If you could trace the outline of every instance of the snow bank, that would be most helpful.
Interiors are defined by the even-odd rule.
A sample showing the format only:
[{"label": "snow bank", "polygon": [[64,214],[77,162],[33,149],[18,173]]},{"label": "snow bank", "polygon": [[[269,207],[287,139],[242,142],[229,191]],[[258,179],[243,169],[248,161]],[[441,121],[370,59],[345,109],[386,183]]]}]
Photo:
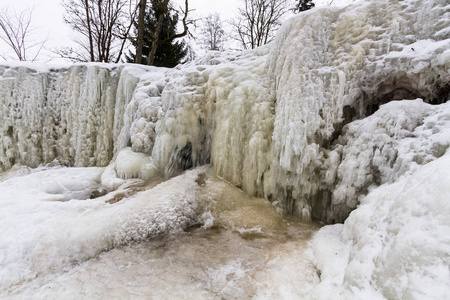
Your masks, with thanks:
[{"label": "snow bank", "polygon": [[448,182],[450,175],[450,155],[448,151],[444,156],[420,168],[414,173],[391,184],[385,184],[374,190],[361,200],[361,205],[351,213],[344,225],[325,226],[314,238],[313,247],[321,274],[321,282],[314,292],[316,298],[322,299],[339,297],[349,299],[354,298],[387,299],[396,298],[419,299],[450,299],[450,272],[448,267],[450,263],[450,218],[450,186]]},{"label": "snow bank", "polygon": [[120,189],[115,192],[96,199],[89,199],[93,192],[99,188],[103,168],[58,168],[13,178],[0,183],[0,229],[0,290],[8,289],[14,285],[23,283],[36,277],[61,272],[116,246],[167,233],[181,231],[190,225],[198,223],[202,214],[202,204],[208,196],[201,193],[195,181],[198,175],[198,171],[192,171],[163,183],[148,191],[140,192],[132,196],[127,196],[127,190]]}]

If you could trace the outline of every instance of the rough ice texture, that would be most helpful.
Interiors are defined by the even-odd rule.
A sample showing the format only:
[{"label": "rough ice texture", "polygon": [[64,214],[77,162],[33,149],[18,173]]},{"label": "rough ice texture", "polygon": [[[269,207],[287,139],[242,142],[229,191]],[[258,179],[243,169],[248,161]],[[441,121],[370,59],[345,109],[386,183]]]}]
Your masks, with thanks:
[{"label": "rough ice texture", "polygon": [[[311,211],[313,219],[320,219],[328,222],[343,221],[348,213],[358,203],[356,198],[347,201],[347,214],[344,208],[336,209],[332,206],[342,199],[334,199],[334,184],[329,176],[346,158],[329,152],[330,146],[341,133],[344,124],[371,114],[379,105],[393,100],[422,98],[427,102],[445,102],[448,98],[450,75],[450,49],[450,20],[448,10],[448,1],[411,1],[363,1],[343,9],[322,9],[293,18],[284,24],[277,36],[268,63],[277,99],[273,138],[271,170],[270,180],[266,187],[266,195],[272,195],[272,199],[280,201],[285,209],[297,215]],[[333,210],[339,210],[337,215]]]},{"label": "rough ice texture", "polygon": [[[208,196],[201,192],[200,188],[195,182],[199,171],[194,170],[165,182],[150,190],[138,193],[112,205],[107,201],[111,194],[95,199],[88,198],[100,185],[103,168],[58,168],[12,178],[0,183],[1,206],[0,215],[1,238],[0,243],[0,291],[3,292],[17,284],[23,283],[39,276],[62,272],[74,266],[116,246],[146,239],[164,234],[179,232],[191,225],[199,223],[203,212],[202,205]],[[116,195],[120,196],[120,189]]]},{"label": "rough ice texture", "polygon": [[435,106],[425,103],[420,99],[415,100],[393,101],[380,107],[376,113],[364,119],[353,122],[344,127],[343,133],[329,156],[328,164],[333,165],[335,159],[342,157],[338,169],[330,168],[326,175],[329,182],[336,182],[331,197],[332,201],[329,215],[342,219],[346,217],[352,208],[359,204],[359,199],[369,191],[382,184],[395,182],[399,177],[413,173],[420,166],[426,164],[444,155],[450,145],[450,102]]},{"label": "rough ice texture", "polygon": [[0,66],[0,102],[2,122],[0,145],[0,169],[6,170],[16,163],[36,167],[42,163],[48,163],[56,159],[63,165],[72,166],[106,166],[112,158],[115,144],[118,139],[118,131],[123,125],[123,109],[130,100],[137,82],[136,78],[121,67],[79,65],[66,68],[42,72],[25,65],[17,67]]},{"label": "rough ice texture", "polygon": [[355,299],[367,298],[374,299],[450,299],[450,293],[450,255],[450,223],[449,219],[450,209],[449,197],[450,193],[450,151],[444,156],[418,169],[415,173],[404,177],[392,184],[385,184],[374,190],[361,200],[361,205],[353,211],[343,225],[325,226],[314,238],[313,245],[318,267],[321,272],[321,282],[315,289],[313,298],[322,299],[336,298]]},{"label": "rough ice texture", "polygon": [[[139,176],[146,177],[159,173],[169,178],[193,166],[211,163],[217,174],[252,195],[264,196],[289,213],[308,219],[312,218],[328,222],[342,222],[358,203],[359,199],[376,185],[393,181],[403,173],[442,155],[448,145],[445,141],[429,142],[447,126],[444,120],[423,122],[426,117],[445,112],[414,101],[382,110],[362,123],[348,123],[373,114],[380,106],[393,100],[422,98],[424,102],[438,104],[447,101],[450,88],[450,22],[448,1],[384,0],[380,1],[362,1],[346,8],[322,8],[303,13],[287,21],[280,30],[274,43],[254,50],[237,53],[212,52],[194,62],[171,69],[160,69],[141,66],[92,64],[58,67],[6,64],[0,67],[0,168],[5,171],[17,163],[33,166],[54,161],[70,166],[104,166],[113,163],[120,150],[127,147],[148,157],[149,172],[125,166],[121,157],[112,170],[124,178]],[[398,141],[409,134],[418,135],[420,158],[410,158],[406,143]],[[365,124],[365,130],[383,130],[387,133],[365,138],[361,124]],[[370,144],[373,150],[363,148]],[[392,109],[397,113],[387,114]],[[122,157],[137,157],[130,154]]]}]

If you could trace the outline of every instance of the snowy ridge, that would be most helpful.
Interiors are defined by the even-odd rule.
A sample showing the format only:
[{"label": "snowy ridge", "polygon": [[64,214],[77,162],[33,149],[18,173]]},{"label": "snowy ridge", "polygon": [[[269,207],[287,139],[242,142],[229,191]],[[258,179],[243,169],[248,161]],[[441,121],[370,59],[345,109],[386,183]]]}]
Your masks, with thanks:
[{"label": "snowy ridge", "polygon": [[[16,177],[0,183],[2,194],[2,209],[0,213],[0,226],[2,230],[0,242],[0,291],[4,291],[13,286],[31,280],[36,277],[61,272],[74,265],[92,258],[116,246],[146,239],[164,234],[179,232],[191,225],[202,222],[202,205],[209,195],[202,195],[195,180],[199,171],[192,171],[161,184],[149,191],[140,192],[113,205],[109,204],[111,195],[89,200],[90,193],[98,189],[103,168],[61,168],[36,173],[22,177]],[[120,196],[120,189],[115,197]],[[23,186],[27,187],[24,192]]]}]

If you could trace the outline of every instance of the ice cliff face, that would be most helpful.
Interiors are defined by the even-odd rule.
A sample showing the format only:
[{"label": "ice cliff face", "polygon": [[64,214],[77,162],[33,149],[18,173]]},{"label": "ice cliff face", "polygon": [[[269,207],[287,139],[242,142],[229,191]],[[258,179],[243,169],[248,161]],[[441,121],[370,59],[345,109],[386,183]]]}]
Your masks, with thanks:
[{"label": "ice cliff face", "polygon": [[[449,9],[447,1],[370,1],[362,2],[342,10],[323,10],[288,21],[279,32],[268,61],[277,101],[273,139],[273,146],[270,182],[267,191],[283,203],[286,209],[297,214],[311,210],[313,218],[340,222],[356,204],[355,194],[339,195],[334,190],[335,185],[341,186],[345,176],[351,177],[354,170],[349,167],[344,175],[335,174],[337,166],[348,159],[345,153],[330,152],[338,136],[347,132],[341,127],[351,121],[370,115],[379,105],[393,100],[421,98],[428,102],[440,103],[448,99],[449,83]],[[364,161],[366,165],[372,165],[372,158],[355,155],[351,160]],[[354,182],[348,181],[350,191],[354,186]],[[346,147],[362,147],[355,143]],[[364,194],[361,187],[356,194]],[[373,151],[383,146],[378,145]]]},{"label": "ice cliff face", "polygon": [[118,136],[123,126],[123,118],[116,117],[123,114],[126,106],[132,97],[138,80],[120,68],[110,69],[103,67],[74,66],[69,68],[51,69],[45,71],[22,67],[11,68],[3,65],[0,69],[1,78],[0,99],[2,123],[0,147],[0,169],[6,170],[16,163],[35,167],[42,163],[48,163],[56,159],[63,165],[76,166],[84,166],[107,165],[112,158],[114,149],[119,141]]},{"label": "ice cliff face", "polygon": [[[57,160],[60,164],[72,166],[105,166],[111,163],[109,170],[122,177],[140,176],[146,179],[157,174],[171,177],[195,165],[212,164],[217,174],[252,195],[264,196],[286,211],[306,219],[312,218],[329,222],[343,221],[372,187],[392,182],[406,172],[413,172],[415,165],[424,164],[443,155],[449,145],[448,133],[450,114],[445,104],[434,107],[423,102],[438,104],[446,102],[450,88],[450,9],[446,0],[420,1],[410,0],[400,1],[363,1],[345,9],[318,9],[304,13],[288,21],[280,30],[274,43],[252,51],[237,53],[212,53],[192,63],[171,70],[128,65],[121,66],[92,64],[53,68],[30,65],[1,65],[0,70],[0,170],[8,170],[14,163],[35,166]],[[126,146],[141,154],[136,167],[127,166]],[[392,106],[378,107],[393,100],[413,100]]]}]

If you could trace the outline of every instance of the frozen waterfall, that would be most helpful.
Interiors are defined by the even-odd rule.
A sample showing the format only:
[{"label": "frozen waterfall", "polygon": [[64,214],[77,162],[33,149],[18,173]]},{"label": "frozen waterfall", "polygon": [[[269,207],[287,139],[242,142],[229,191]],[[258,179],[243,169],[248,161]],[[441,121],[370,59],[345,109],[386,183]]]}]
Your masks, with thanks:
[{"label": "frozen waterfall", "polygon": [[[251,195],[263,196],[293,215],[329,222],[343,221],[371,186],[392,180],[372,169],[363,178],[378,177],[363,183],[344,183],[352,176],[343,164],[349,159],[339,148],[359,145],[345,145],[349,138],[345,124],[372,114],[379,106],[392,100],[421,98],[428,103],[440,104],[447,100],[449,91],[449,25],[446,1],[432,1],[372,2],[360,2],[350,9],[323,9],[294,18],[285,23],[273,44],[251,51],[240,53],[212,53],[199,60],[172,70],[124,65],[120,66],[92,64],[63,67],[38,67],[31,65],[4,65],[0,67],[0,98],[2,125],[0,144],[0,168],[4,171],[17,164],[35,167],[55,160],[62,165],[79,167],[108,165],[125,146],[149,156],[153,169],[168,178],[194,166],[210,163],[218,174]],[[395,146],[384,160],[403,160]],[[151,176],[115,169],[119,176]],[[361,164],[373,165],[373,154]]]},{"label": "frozen waterfall", "polygon": [[[448,197],[448,189],[438,175],[448,176],[450,133],[450,27],[450,6],[447,0],[364,0],[344,8],[317,8],[292,18],[281,27],[274,42],[254,50],[238,52],[212,52],[195,61],[169,69],[123,64],[116,65],[92,63],[56,66],[25,63],[0,63],[0,76],[0,224],[3,231],[0,243],[0,288],[5,288],[95,257],[118,246],[197,226],[207,229],[219,224],[245,235],[271,236],[254,219],[279,234],[302,236],[278,214],[287,213],[305,221],[321,221],[325,223],[347,223],[323,228],[310,246],[296,246],[310,248],[308,265],[315,260],[315,268],[307,272],[309,288],[301,291],[320,300],[335,293],[345,298],[355,296],[422,298],[436,283],[439,287],[431,298],[450,298],[447,272],[435,256],[448,263],[449,206],[440,192]],[[385,255],[402,256],[390,243],[398,243],[401,250],[410,242],[423,250],[404,260],[414,270],[404,276],[390,267],[396,263]],[[409,219],[423,224],[417,231],[429,235],[429,228],[437,228],[429,254],[406,228]],[[236,187],[245,192],[249,204],[252,196],[260,198],[255,211],[233,201],[241,196]],[[221,273],[231,268],[237,277],[245,268],[240,261],[232,261]],[[422,181],[435,204],[436,210],[415,185]],[[360,270],[367,258],[379,263]],[[256,282],[267,285],[271,277],[266,274]],[[430,225],[424,216],[429,212],[435,223]],[[41,210],[46,211],[39,218],[32,213]],[[419,288],[417,283],[424,278],[426,284]],[[383,282],[380,277],[393,279],[390,283]],[[398,192],[413,187],[415,192]],[[44,252],[49,246],[55,253]],[[224,200],[228,193],[234,200]],[[385,221],[388,215],[396,221]],[[16,241],[16,235],[27,236]],[[245,220],[246,226],[235,225]],[[413,206],[407,209],[409,198]]]}]

